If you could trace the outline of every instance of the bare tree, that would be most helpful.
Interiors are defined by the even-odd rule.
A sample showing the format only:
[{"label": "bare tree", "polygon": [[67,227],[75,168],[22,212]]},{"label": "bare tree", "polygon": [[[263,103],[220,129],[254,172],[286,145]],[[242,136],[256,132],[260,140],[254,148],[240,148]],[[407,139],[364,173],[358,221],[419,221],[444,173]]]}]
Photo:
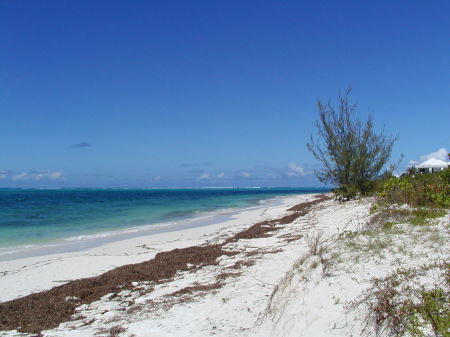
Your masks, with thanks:
[{"label": "bare tree", "polygon": [[322,169],[314,171],[321,182],[330,183],[338,187],[344,196],[348,199],[358,192],[365,193],[371,188],[372,181],[389,161],[393,145],[398,138],[386,137],[383,133],[377,134],[374,129],[373,117],[371,113],[365,122],[356,116],[357,104],[350,101],[351,87],[344,92],[339,92],[336,107],[330,100],[325,105],[319,98],[317,105],[320,119],[316,122],[317,132],[316,138],[312,134],[307,146],[308,150],[322,163]]}]

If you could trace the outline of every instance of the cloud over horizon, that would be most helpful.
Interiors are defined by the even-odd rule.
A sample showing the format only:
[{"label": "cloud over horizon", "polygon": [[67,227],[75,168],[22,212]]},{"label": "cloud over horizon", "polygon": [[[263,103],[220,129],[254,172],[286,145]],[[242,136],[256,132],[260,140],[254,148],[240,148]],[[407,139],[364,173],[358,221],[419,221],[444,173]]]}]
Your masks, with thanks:
[{"label": "cloud over horizon", "polygon": [[294,162],[290,162],[288,165],[288,167],[291,171],[286,174],[289,176],[305,176],[311,174],[310,172],[305,171],[305,169]]},{"label": "cloud over horizon", "polygon": [[44,179],[54,180],[63,179],[65,174],[61,171],[53,171],[55,172],[47,171],[32,171],[30,172],[23,172],[12,176],[12,180],[15,181],[31,180],[38,181]]},{"label": "cloud over horizon", "polygon": [[208,179],[214,179],[214,178],[218,179],[222,179],[226,177],[225,173],[223,172],[221,172],[216,175],[212,175],[208,173],[205,173],[198,177],[200,178],[197,178],[203,180]]},{"label": "cloud over horizon", "polygon": [[410,160],[407,165],[416,165],[421,163],[427,160],[432,158],[441,160],[446,162],[449,161],[448,158],[448,153],[449,153],[446,148],[442,147],[436,151],[425,155],[421,155],[418,160]]},{"label": "cloud over horizon", "polygon": [[449,153],[446,148],[442,147],[443,148],[440,148],[436,151],[429,154],[420,156],[420,159],[422,162],[427,160],[433,158],[445,161],[448,161],[448,153]]},{"label": "cloud over horizon", "polygon": [[210,179],[210,177],[211,177],[209,173],[205,173],[203,174],[198,178],[201,179]]}]

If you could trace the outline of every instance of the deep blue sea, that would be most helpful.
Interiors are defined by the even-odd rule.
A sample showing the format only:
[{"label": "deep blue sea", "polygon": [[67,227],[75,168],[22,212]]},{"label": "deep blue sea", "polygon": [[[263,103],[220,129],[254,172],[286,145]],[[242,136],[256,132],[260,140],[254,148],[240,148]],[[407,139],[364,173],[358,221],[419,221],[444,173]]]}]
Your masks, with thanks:
[{"label": "deep blue sea", "polygon": [[162,227],[202,218],[202,216],[213,214],[217,211],[253,207],[268,199],[285,195],[324,192],[324,189],[286,188],[249,188],[247,189],[166,189],[162,190],[138,189],[0,189],[0,256],[20,247],[25,248],[52,244],[64,241],[72,241],[105,236],[111,233],[131,229],[135,231],[153,226]]}]

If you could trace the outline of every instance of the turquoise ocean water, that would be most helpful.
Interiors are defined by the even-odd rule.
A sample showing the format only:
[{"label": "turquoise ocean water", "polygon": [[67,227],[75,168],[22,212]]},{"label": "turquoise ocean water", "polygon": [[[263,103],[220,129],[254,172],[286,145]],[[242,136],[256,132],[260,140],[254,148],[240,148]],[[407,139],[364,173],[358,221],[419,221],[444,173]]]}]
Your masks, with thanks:
[{"label": "turquoise ocean water", "polygon": [[275,197],[297,194],[325,192],[325,189],[297,188],[251,188],[247,189],[178,189],[156,190],[106,189],[58,189],[54,190],[32,189],[0,189],[0,256],[24,249],[35,247],[51,246],[63,242],[77,242],[78,247],[80,241],[111,236],[122,231],[136,234],[141,230],[145,230],[189,222],[194,226],[203,224],[200,219],[213,216],[216,212],[225,210],[232,211],[243,208],[254,207]]}]

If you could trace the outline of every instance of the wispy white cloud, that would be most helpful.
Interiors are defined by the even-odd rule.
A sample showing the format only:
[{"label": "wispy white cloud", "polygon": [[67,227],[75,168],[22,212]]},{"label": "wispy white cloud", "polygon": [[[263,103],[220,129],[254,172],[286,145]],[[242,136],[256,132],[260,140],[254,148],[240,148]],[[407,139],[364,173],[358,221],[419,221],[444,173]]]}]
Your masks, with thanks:
[{"label": "wispy white cloud", "polygon": [[242,177],[247,178],[248,178],[252,176],[252,174],[248,172],[242,172],[241,175]]},{"label": "wispy white cloud", "polygon": [[49,171],[33,171],[31,172],[24,172],[17,174],[12,175],[12,180],[17,181],[29,180],[33,180],[38,181],[44,179],[54,180],[63,179],[65,174],[61,171],[57,171],[53,172]]},{"label": "wispy white cloud", "polygon": [[445,161],[449,160],[448,159],[448,153],[447,149],[446,149],[442,147],[436,151],[429,154],[420,156],[420,161],[422,161],[422,162],[427,160],[433,158]]},{"label": "wispy white cloud", "polygon": [[0,170],[0,179],[6,179],[8,176],[8,172],[4,170]]},{"label": "wispy white cloud", "polygon": [[305,176],[310,174],[310,172],[305,171],[305,169],[294,162],[290,162],[288,165],[288,167],[291,171],[286,174],[289,176]]},{"label": "wispy white cloud", "polygon": [[280,178],[281,175],[278,173],[267,173],[266,175],[267,177],[275,179]]},{"label": "wispy white cloud", "polygon": [[154,179],[156,181],[160,181],[161,180],[161,176],[155,176]]},{"label": "wispy white cloud", "polygon": [[204,173],[201,175],[200,175],[198,179],[204,180],[209,179],[222,179],[226,178],[226,176],[224,172],[223,172],[216,174]]}]

